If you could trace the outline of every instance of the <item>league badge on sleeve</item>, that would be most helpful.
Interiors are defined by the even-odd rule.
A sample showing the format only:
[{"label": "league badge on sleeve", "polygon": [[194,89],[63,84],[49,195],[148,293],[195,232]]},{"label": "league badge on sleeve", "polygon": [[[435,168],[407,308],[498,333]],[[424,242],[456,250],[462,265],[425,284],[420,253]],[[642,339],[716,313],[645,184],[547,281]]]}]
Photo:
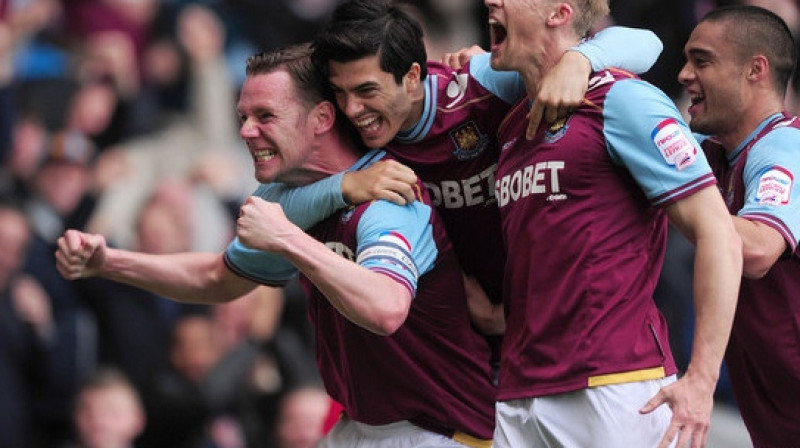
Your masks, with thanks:
[{"label": "league badge on sleeve", "polygon": [[779,166],[772,166],[763,171],[759,178],[758,188],[756,194],[756,199],[759,204],[768,205],[785,205],[789,203],[793,182],[793,176],[789,171]]},{"label": "league badge on sleeve", "polygon": [[668,164],[675,167],[680,171],[690,166],[697,160],[698,150],[675,119],[670,118],[661,121],[651,133],[652,138],[664,159]]}]

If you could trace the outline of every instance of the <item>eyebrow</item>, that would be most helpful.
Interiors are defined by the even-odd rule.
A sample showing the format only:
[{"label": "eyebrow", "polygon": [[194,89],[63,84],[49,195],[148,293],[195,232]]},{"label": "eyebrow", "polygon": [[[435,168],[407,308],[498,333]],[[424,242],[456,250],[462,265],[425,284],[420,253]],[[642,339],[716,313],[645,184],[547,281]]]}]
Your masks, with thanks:
[{"label": "eyebrow", "polygon": [[370,88],[379,87],[380,85],[377,81],[369,80],[355,86],[349,89],[345,89],[331,82],[329,83],[332,89],[343,92],[347,90],[353,91],[357,91],[362,90],[366,88]]},{"label": "eyebrow", "polygon": [[686,51],[685,52],[686,56],[703,57],[703,56],[708,57],[714,56],[714,52],[710,50],[701,48],[692,48]]}]

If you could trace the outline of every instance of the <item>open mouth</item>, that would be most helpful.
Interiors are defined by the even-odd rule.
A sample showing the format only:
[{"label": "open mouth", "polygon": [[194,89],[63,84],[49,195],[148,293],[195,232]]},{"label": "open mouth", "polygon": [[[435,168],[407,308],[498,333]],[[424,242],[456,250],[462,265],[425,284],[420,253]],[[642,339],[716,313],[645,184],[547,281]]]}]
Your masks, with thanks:
[{"label": "open mouth", "polygon": [[371,117],[363,118],[354,121],[354,125],[358,128],[361,133],[371,133],[376,131],[379,129],[381,120],[376,116]]},{"label": "open mouth", "polygon": [[252,152],[254,160],[257,162],[265,162],[270,160],[275,157],[277,153],[275,151],[267,150],[258,150]]},{"label": "open mouth", "polygon": [[696,93],[690,93],[689,98],[690,104],[687,111],[690,116],[694,116],[697,112],[700,105],[704,103],[705,99],[704,95]]},{"label": "open mouth", "polygon": [[507,32],[504,26],[495,20],[490,18],[489,22],[489,26],[491,42],[491,46],[493,49],[501,45],[505,42],[507,36]]}]

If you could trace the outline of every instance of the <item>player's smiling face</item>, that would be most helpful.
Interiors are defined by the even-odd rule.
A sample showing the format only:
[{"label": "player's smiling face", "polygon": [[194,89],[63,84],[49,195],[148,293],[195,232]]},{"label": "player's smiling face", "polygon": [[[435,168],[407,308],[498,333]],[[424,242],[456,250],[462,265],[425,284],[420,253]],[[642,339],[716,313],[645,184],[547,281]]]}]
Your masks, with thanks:
[{"label": "player's smiling face", "polygon": [[237,105],[237,109],[240,125],[240,135],[246,144],[254,161],[255,177],[259,182],[286,181],[296,172],[302,171],[303,165],[313,148],[309,140],[313,134],[313,130],[309,130],[309,108],[300,99],[289,74],[282,69],[270,73],[250,76],[244,82]]},{"label": "player's smiling face", "polygon": [[391,141],[397,133],[413,126],[419,117],[414,117],[412,86],[419,83],[418,74],[416,79],[412,69],[398,84],[391,73],[384,71],[380,68],[378,56],[370,56],[349,62],[329,61],[329,80],[332,86],[338,106],[357,129],[364,143],[371,148],[383,147]]},{"label": "player's smiling face", "polygon": [[687,61],[677,78],[684,86],[688,97],[691,103],[688,112],[690,116],[690,128],[696,132],[709,135],[721,135],[732,131],[737,125],[744,104],[743,97],[746,80],[744,71],[748,65],[739,62],[731,44],[726,42],[723,23],[703,22],[695,28],[685,46],[684,51]]}]

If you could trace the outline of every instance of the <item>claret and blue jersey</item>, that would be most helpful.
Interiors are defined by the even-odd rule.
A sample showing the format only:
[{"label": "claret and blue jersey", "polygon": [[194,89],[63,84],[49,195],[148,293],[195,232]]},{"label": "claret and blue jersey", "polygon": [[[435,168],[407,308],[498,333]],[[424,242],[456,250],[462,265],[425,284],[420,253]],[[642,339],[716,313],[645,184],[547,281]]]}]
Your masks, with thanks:
[{"label": "claret and blue jersey", "polygon": [[657,378],[677,372],[669,347],[665,321],[651,298],[662,266],[666,243],[667,219],[663,207],[716,183],[709,165],[671,100],[659,90],[623,70],[610,69],[594,73],[583,105],[561,122],[541,126],[534,141],[524,139],[529,102],[523,99],[511,112],[498,133],[501,151],[495,185],[508,254],[504,291],[508,314],[500,374],[500,400],[559,393],[597,385]]},{"label": "claret and blue jersey", "polygon": [[719,186],[731,214],[771,227],[781,234],[786,242],[788,250],[761,279],[742,278],[737,310],[725,359],[733,388],[743,419],[756,446],[793,446],[800,437],[800,353],[798,326],[800,319],[800,250],[797,243],[800,232],[800,195],[796,183],[800,170],[800,119],[780,113],[767,118],[733,151],[727,152],[716,140],[710,139],[701,142],[716,175],[720,180]]}]

